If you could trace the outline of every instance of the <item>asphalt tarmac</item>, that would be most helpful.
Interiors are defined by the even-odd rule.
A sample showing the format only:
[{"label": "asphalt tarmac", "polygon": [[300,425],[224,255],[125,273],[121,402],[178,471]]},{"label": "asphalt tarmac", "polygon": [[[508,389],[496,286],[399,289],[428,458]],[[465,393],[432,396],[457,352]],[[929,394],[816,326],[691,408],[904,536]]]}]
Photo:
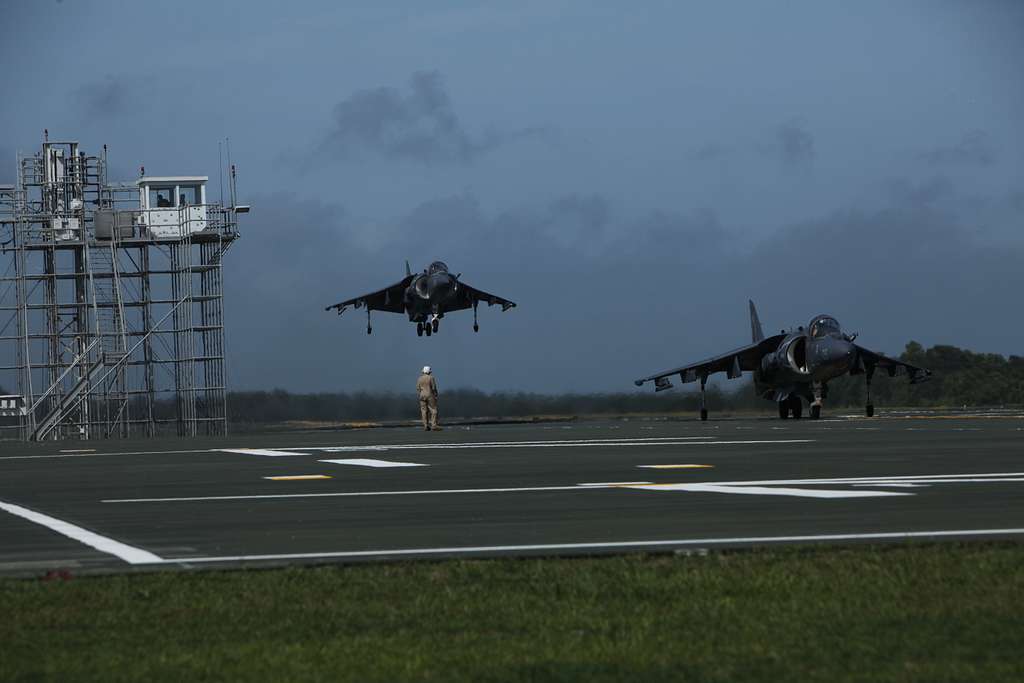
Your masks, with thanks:
[{"label": "asphalt tarmac", "polygon": [[0,441],[0,574],[32,575],[59,568],[81,573],[413,558],[591,554],[630,551],[646,552],[799,543],[910,542],[939,539],[1024,538],[1024,415],[1003,414],[960,419],[924,414],[914,416],[846,417],[819,420],[738,419],[701,421],[629,421],[459,427],[428,433],[410,428],[230,436],[216,439],[20,443]]}]

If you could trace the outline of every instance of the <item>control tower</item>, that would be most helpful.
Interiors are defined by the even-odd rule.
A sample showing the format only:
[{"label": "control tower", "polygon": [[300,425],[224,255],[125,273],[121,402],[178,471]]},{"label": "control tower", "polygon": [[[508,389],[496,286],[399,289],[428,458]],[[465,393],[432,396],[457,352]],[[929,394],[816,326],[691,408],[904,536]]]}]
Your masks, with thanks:
[{"label": "control tower", "polygon": [[184,436],[225,434],[227,426],[223,310],[223,256],[239,236],[237,216],[250,208],[235,203],[235,167],[229,169],[229,202],[211,202],[207,194],[208,176],[142,176],[131,182],[110,182],[107,177],[107,150],[88,156],[76,142],[45,141],[37,154],[17,157],[16,185],[0,186],[0,386],[5,389],[6,420],[0,420],[0,438],[47,439],[86,439],[173,434]]}]

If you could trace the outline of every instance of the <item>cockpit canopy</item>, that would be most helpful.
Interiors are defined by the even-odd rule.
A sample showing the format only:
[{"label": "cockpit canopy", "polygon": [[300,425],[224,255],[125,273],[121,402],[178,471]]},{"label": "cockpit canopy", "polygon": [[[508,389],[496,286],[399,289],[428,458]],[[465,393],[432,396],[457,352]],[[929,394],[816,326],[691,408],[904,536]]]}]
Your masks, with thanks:
[{"label": "cockpit canopy", "polygon": [[446,264],[440,261],[435,261],[429,265],[427,270],[429,274],[433,274],[441,272],[448,273],[448,268]]},{"label": "cockpit canopy", "polygon": [[837,320],[829,316],[824,315],[820,315],[813,318],[808,327],[809,335],[813,338],[822,338],[828,336],[838,337],[842,335],[841,328]]}]

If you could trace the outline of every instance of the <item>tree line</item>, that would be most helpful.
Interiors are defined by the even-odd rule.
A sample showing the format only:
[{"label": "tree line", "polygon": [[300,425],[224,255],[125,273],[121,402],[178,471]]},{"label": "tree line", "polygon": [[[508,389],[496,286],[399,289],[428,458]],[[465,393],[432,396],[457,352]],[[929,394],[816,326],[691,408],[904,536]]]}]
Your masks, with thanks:
[{"label": "tree line", "polygon": [[[926,349],[914,341],[907,344],[899,359],[934,371],[931,381],[911,386],[905,377],[889,378],[883,370],[875,373],[872,385],[872,401],[879,406],[961,407],[1024,405],[1024,357],[977,353],[944,344]],[[546,394],[521,392],[485,392],[465,387],[442,391],[441,404],[442,417],[525,417],[539,415],[600,415],[665,414],[697,411],[700,395],[692,383],[668,392],[635,392]],[[229,418],[234,423],[268,423],[290,421],[382,421],[418,418],[418,405],[411,393],[371,392],[297,394],[277,389],[269,391],[231,392],[228,399]],[[708,403],[716,410],[774,410],[774,406],[754,394],[749,376],[742,383],[708,386]],[[865,382],[862,375],[842,377],[829,383],[828,407],[864,406]]]},{"label": "tree line", "polygon": [[[872,385],[872,400],[877,406],[962,407],[1024,405],[1024,356],[977,353],[944,344],[926,349],[914,341],[907,344],[899,359],[934,371],[932,381],[910,386],[905,377],[889,378],[884,371],[876,371]],[[664,393],[634,392],[548,394],[523,392],[485,392],[467,387],[444,390],[441,399],[442,417],[495,418],[546,416],[665,414],[693,412],[699,409],[699,394],[694,383]],[[228,393],[228,419],[235,424],[269,424],[293,421],[332,422],[408,420],[418,418],[418,404],[411,392],[364,392],[296,393],[278,389],[266,391],[237,391]],[[708,386],[708,404],[714,411],[747,410],[774,411],[774,406],[754,394],[749,376],[740,382]],[[827,407],[853,407],[865,404],[865,383],[863,375],[842,377],[829,383]],[[176,410],[173,400],[159,400],[154,407],[157,418],[172,419]]]}]

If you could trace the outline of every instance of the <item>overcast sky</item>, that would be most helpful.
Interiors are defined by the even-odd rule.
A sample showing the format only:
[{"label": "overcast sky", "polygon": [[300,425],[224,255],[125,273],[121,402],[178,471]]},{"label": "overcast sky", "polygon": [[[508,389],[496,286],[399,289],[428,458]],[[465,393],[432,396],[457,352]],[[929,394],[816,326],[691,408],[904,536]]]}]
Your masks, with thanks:
[{"label": "overcast sky", "polygon": [[[242,224],[243,237],[226,259],[229,380],[234,388],[284,388],[297,391],[408,389],[423,363],[435,366],[441,385],[544,392],[630,390],[635,377],[747,343],[746,298],[754,298],[767,329],[802,324],[815,313],[830,312],[865,345],[896,354],[908,340],[1024,355],[1024,78],[1024,3],[1016,2],[575,2],[335,2],[165,3],[8,0],[0,30],[0,60],[5,72],[0,118],[0,182],[12,180],[15,150],[35,151],[46,127],[53,138],[78,139],[90,153],[108,143],[114,170],[127,181],[144,165],[149,175],[210,174],[210,196],[217,198],[218,141],[230,136],[242,200],[254,207]],[[326,314],[324,306],[398,281],[407,258],[416,270],[443,259],[469,283],[519,302],[513,311],[481,308],[481,332],[473,335],[471,314],[452,314],[437,337],[420,339],[404,317],[377,314],[369,337],[362,311]]]}]

